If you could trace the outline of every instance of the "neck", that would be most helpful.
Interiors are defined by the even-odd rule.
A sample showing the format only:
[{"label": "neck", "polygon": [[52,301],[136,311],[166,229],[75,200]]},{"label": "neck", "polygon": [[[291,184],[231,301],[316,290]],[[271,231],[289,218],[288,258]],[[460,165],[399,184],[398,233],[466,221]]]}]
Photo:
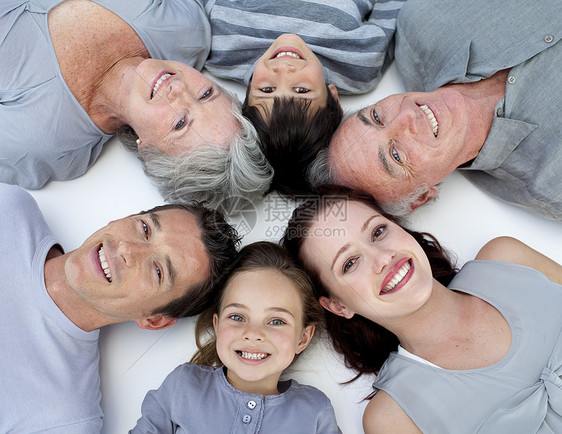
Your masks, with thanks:
[{"label": "neck", "polygon": [[75,293],[66,280],[64,267],[68,253],[63,255],[60,251],[54,253],[53,248],[50,252],[45,263],[44,274],[46,290],[48,294],[64,315],[78,327],[85,331],[91,331],[99,328],[110,323],[102,315],[97,312]]},{"label": "neck", "polygon": [[410,352],[431,361],[439,360],[442,352],[450,348],[451,343],[462,340],[465,334],[466,320],[471,308],[471,302],[474,297],[470,295],[450,290],[434,280],[432,294],[424,306],[408,317],[396,322],[389,327],[384,326],[395,334],[404,348]]},{"label": "neck", "polygon": [[505,86],[508,70],[501,70],[490,77],[473,83],[452,84],[447,86],[457,89],[465,98],[470,110],[471,115],[469,121],[468,128],[471,133],[470,138],[467,142],[464,153],[459,157],[458,166],[475,159],[485,142],[490,131],[495,115],[495,107],[499,101],[505,97]]},{"label": "neck", "polygon": [[100,128],[105,132],[110,134],[114,133],[117,129],[127,123],[125,114],[126,112],[127,100],[131,91],[130,85],[133,81],[131,75],[135,73],[135,68],[145,59],[142,57],[130,57],[118,61],[102,78],[98,84],[97,91],[92,101],[91,117]]}]

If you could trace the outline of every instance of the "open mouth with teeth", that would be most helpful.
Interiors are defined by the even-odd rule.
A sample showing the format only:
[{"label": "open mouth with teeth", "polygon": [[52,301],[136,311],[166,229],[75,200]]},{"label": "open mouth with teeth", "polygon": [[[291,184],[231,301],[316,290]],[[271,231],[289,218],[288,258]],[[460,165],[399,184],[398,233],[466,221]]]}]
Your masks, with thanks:
[{"label": "open mouth with teeth", "polygon": [[426,105],[421,105],[420,107],[424,112],[427,116],[430,122],[434,136],[437,137],[438,133],[438,123],[434,114],[432,110]]},{"label": "open mouth with teeth", "polygon": [[236,353],[241,357],[248,360],[262,360],[268,357],[269,357],[270,354],[266,353],[256,353],[241,351],[237,350]]},{"label": "open mouth with teeth", "polygon": [[169,78],[175,74],[169,73],[163,73],[155,82],[152,88],[151,95],[151,99],[154,98],[154,97],[158,90],[161,85]]},{"label": "open mouth with teeth", "polygon": [[386,294],[392,291],[401,283],[402,283],[410,271],[412,267],[411,260],[408,260],[399,268],[392,278],[384,287],[380,292],[380,296]]},{"label": "open mouth with teeth", "polygon": [[288,57],[300,60],[304,59],[302,55],[298,50],[294,49],[290,49],[285,47],[279,49],[271,56],[270,60],[274,59],[278,59],[284,57]]},{"label": "open mouth with teeth", "polygon": [[103,248],[103,246],[100,246],[98,253],[100,264],[101,267],[103,271],[108,282],[111,283],[112,281],[112,277],[108,263],[107,263],[105,254]]}]

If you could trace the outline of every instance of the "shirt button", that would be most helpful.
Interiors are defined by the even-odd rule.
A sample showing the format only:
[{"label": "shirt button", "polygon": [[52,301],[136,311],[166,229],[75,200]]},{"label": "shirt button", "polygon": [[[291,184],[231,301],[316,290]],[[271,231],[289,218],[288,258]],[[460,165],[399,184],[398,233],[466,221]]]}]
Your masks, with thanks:
[{"label": "shirt button", "polygon": [[247,405],[248,408],[253,410],[256,406],[257,405],[255,401],[252,400],[248,402]]},{"label": "shirt button", "polygon": [[507,83],[514,84],[516,82],[516,78],[513,76],[509,76],[507,81],[509,82]]},{"label": "shirt button", "polygon": [[243,422],[247,424],[251,422],[251,416],[249,415],[244,415],[242,419]]},{"label": "shirt button", "polygon": [[544,37],[544,41],[547,43],[549,43],[553,42],[554,39],[552,35],[548,35]]},{"label": "shirt button", "polygon": [[504,111],[502,107],[501,107],[497,109],[497,116],[502,117],[504,115]]}]

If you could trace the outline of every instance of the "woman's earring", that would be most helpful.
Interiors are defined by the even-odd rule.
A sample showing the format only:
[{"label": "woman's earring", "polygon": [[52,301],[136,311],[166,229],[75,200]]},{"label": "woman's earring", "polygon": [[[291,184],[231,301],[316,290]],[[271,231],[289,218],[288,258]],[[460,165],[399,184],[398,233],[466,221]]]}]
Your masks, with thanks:
[{"label": "woman's earring", "polygon": [[141,146],[140,145],[142,142],[140,138],[137,138],[136,141],[137,146]]}]

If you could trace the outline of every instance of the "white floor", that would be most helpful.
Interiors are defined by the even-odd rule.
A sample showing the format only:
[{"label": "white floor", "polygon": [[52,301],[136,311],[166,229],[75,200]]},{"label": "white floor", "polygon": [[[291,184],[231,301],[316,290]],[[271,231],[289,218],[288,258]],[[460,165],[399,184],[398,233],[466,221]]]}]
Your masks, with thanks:
[{"label": "white floor", "polygon": [[[111,220],[163,203],[162,198],[144,175],[139,162],[120,147],[118,140],[114,139],[106,145],[97,163],[83,176],[73,181],[49,183],[43,190],[32,192],[53,232],[67,251],[77,248],[86,237]],[[491,238],[501,235],[509,235],[518,238],[562,264],[562,223],[547,220],[497,200],[476,189],[462,175],[455,173],[442,182],[439,199],[408,218],[412,228],[433,233],[448,248],[457,253],[459,265],[473,258],[480,247]],[[100,345],[101,356],[102,404],[105,413],[104,434],[123,433],[134,426],[139,415],[142,400],[149,389],[158,387],[163,379],[174,367],[190,358],[194,350],[193,319],[184,319],[170,329],[160,332],[140,330],[133,322],[107,327],[102,330]],[[339,384],[352,378],[353,373],[345,369],[339,357],[321,341],[307,351],[291,375],[302,383],[312,384],[324,391],[332,400],[340,427],[345,434],[361,433],[361,416],[365,403],[360,401],[370,392],[371,378],[364,378],[349,385]],[[245,235],[244,244],[262,239],[278,240],[292,208],[276,195],[272,195],[256,206],[256,214],[249,210],[246,221],[251,227],[254,218],[256,225]],[[401,92],[403,87],[394,64],[375,91],[361,96],[341,97],[343,108],[349,110],[368,105],[389,94]],[[243,98],[243,88],[235,83],[223,82],[226,87],[235,91]],[[246,234],[242,219],[238,218],[233,221]]]}]

